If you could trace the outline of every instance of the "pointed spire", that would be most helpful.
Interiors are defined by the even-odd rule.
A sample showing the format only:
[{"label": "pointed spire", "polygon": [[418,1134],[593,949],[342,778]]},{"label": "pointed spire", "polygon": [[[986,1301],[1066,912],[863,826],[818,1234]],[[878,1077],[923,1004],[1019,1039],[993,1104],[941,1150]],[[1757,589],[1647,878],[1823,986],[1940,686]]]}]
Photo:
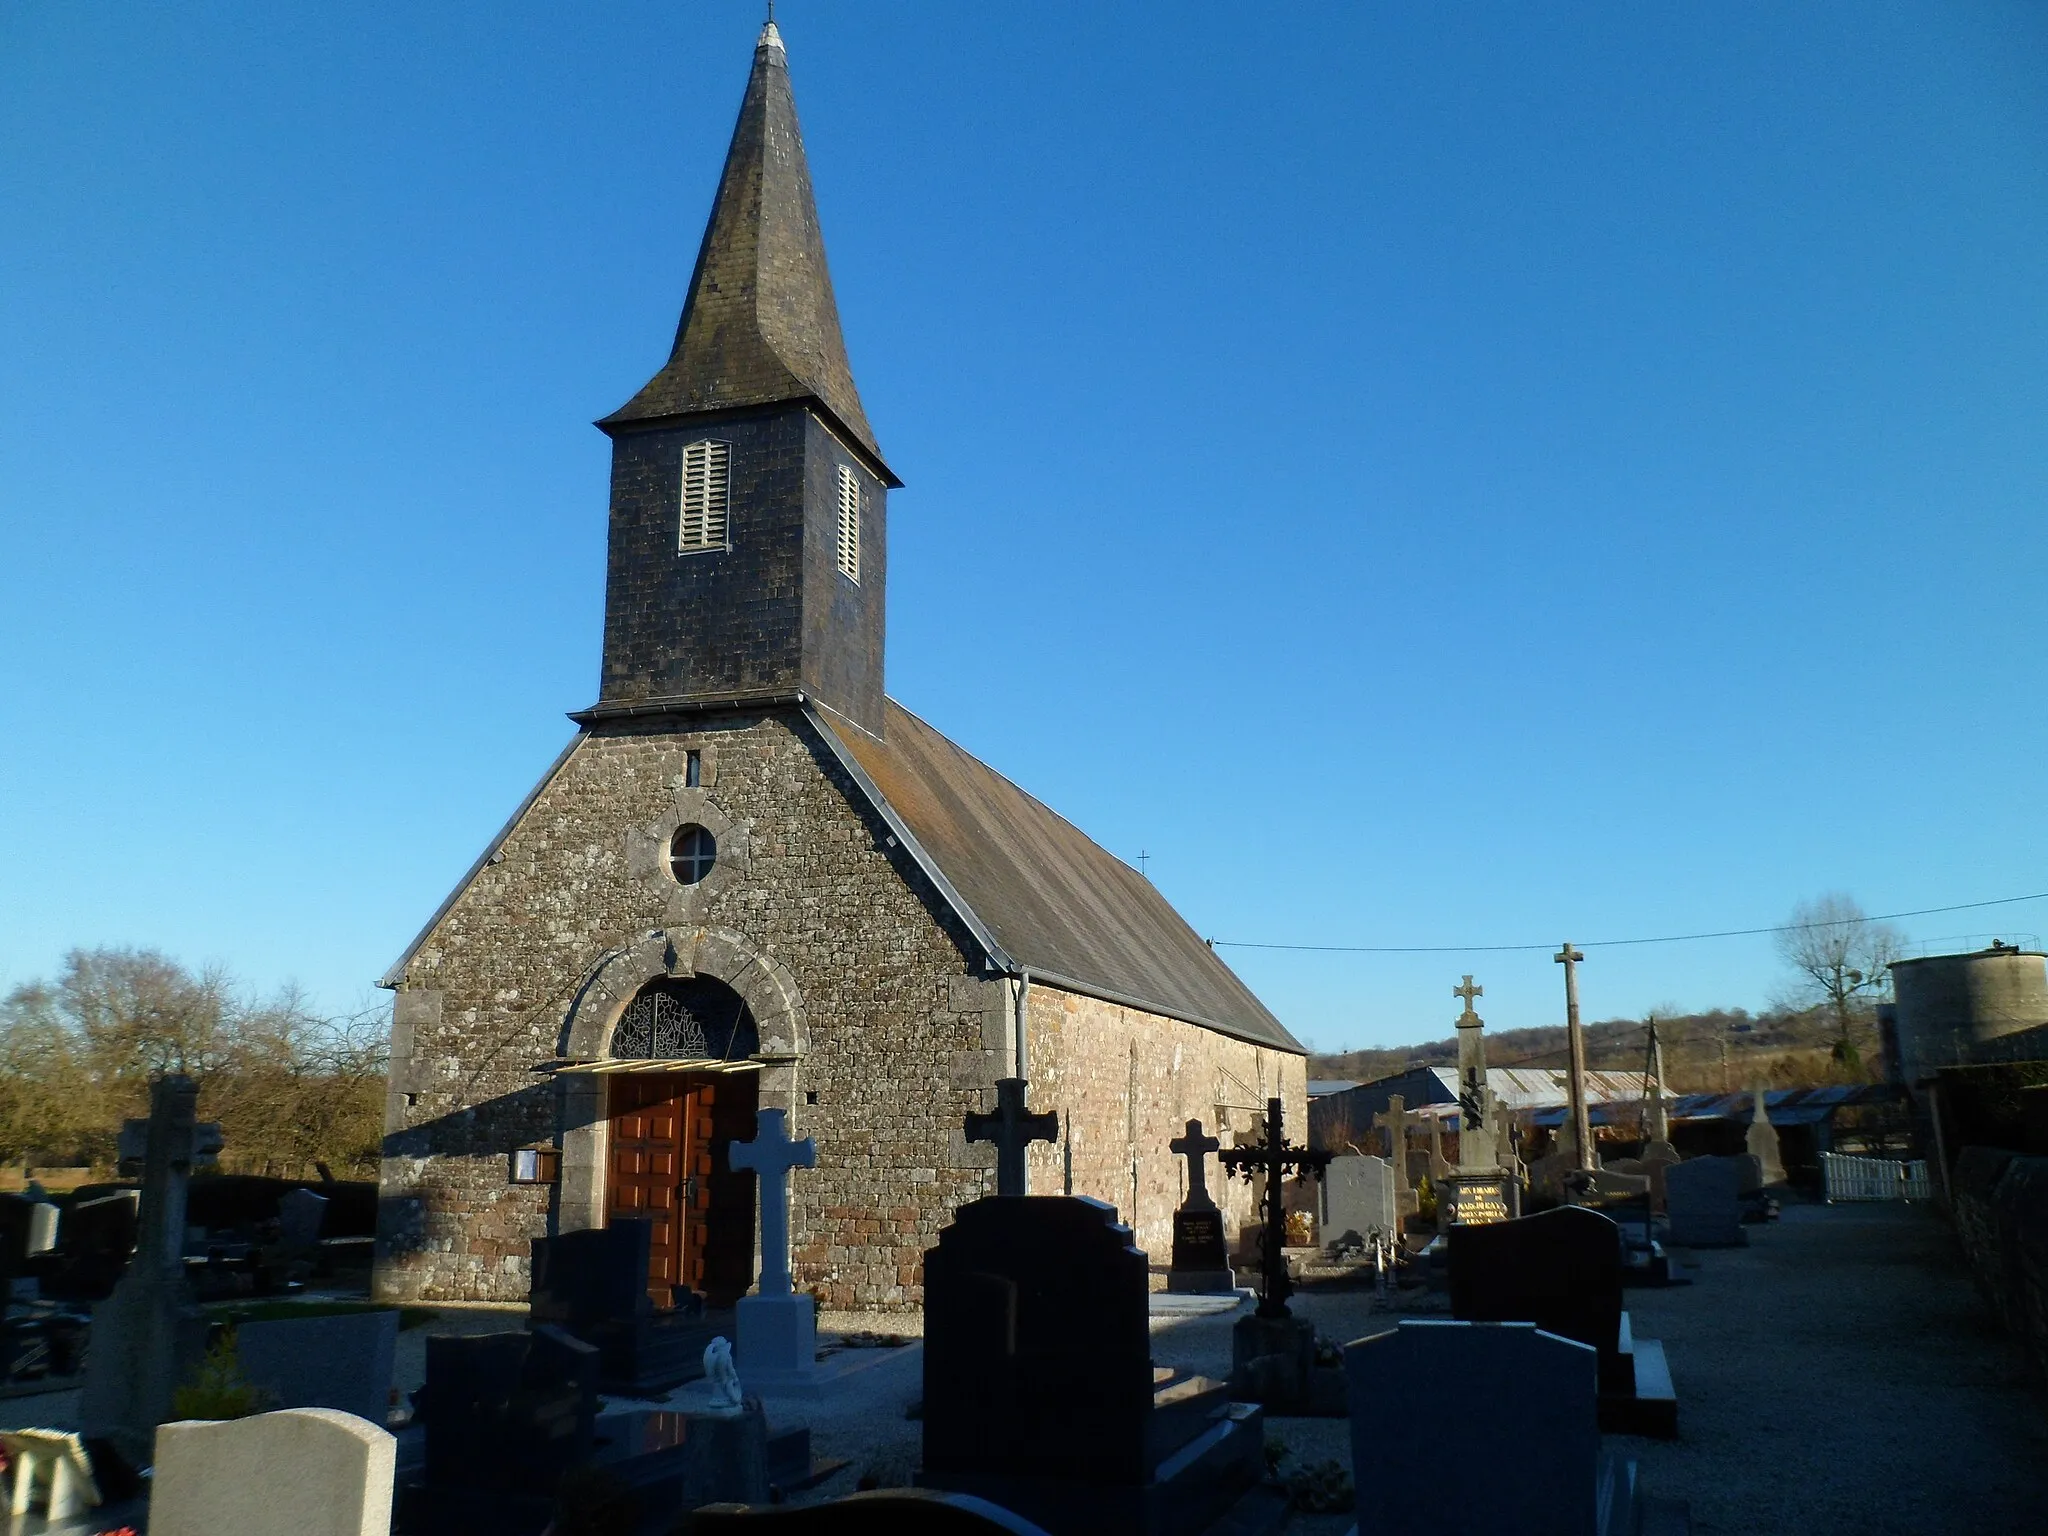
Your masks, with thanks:
[{"label": "pointed spire", "polygon": [[674,415],[785,401],[812,400],[888,475],[852,379],[827,264],[781,36],[771,14],[758,39],[752,70],[670,358],[662,370],[625,406],[599,424],[606,427]]}]

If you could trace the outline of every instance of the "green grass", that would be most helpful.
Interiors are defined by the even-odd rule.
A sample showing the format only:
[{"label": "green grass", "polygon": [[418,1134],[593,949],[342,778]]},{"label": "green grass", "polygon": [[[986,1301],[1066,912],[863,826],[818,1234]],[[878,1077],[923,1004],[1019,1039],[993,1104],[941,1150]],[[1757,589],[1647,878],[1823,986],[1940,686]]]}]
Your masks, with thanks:
[{"label": "green grass", "polygon": [[395,1308],[373,1302],[273,1300],[267,1301],[218,1304],[208,1310],[214,1318],[234,1326],[240,1323],[304,1319],[316,1317],[396,1310],[399,1314],[401,1331],[409,1330],[431,1321],[435,1315],[431,1309],[412,1307]]}]

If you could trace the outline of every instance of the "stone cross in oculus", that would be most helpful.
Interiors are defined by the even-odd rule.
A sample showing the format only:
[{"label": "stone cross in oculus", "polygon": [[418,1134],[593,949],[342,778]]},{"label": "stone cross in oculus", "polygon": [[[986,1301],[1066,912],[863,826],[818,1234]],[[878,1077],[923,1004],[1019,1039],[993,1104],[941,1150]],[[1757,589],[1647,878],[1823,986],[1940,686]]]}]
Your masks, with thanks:
[{"label": "stone cross in oculus", "polygon": [[1183,1203],[1185,1207],[1211,1208],[1215,1204],[1206,1187],[1206,1157],[1221,1150],[1221,1143],[1216,1137],[1205,1135],[1200,1119],[1187,1121],[1185,1134],[1169,1143],[1169,1151],[1187,1159],[1187,1192]]},{"label": "stone cross in oculus", "polygon": [[813,1169],[816,1165],[815,1139],[792,1140],[787,1133],[787,1113],[778,1107],[759,1110],[754,1140],[730,1144],[729,1163],[734,1170],[751,1169],[757,1174],[761,1230],[761,1273],[758,1292],[762,1296],[787,1296],[792,1294],[788,1203],[789,1173],[796,1168]]},{"label": "stone cross in oculus", "polygon": [[1286,1302],[1293,1290],[1284,1255],[1286,1229],[1283,1190],[1285,1177],[1290,1171],[1319,1179],[1334,1154],[1285,1144],[1282,1127],[1282,1099],[1270,1097],[1259,1142],[1218,1152],[1220,1166],[1249,1180],[1264,1175],[1261,1242],[1261,1296],[1258,1314],[1267,1317],[1290,1317]]},{"label": "stone cross in oculus", "polygon": [[1052,1112],[1032,1114],[1026,1106],[1027,1081],[1020,1077],[1003,1078],[996,1082],[997,1108],[993,1113],[970,1112],[965,1118],[965,1137],[969,1143],[990,1142],[997,1147],[997,1196],[1022,1196],[1027,1193],[1026,1152],[1030,1141],[1057,1141],[1059,1134],[1059,1116]]}]

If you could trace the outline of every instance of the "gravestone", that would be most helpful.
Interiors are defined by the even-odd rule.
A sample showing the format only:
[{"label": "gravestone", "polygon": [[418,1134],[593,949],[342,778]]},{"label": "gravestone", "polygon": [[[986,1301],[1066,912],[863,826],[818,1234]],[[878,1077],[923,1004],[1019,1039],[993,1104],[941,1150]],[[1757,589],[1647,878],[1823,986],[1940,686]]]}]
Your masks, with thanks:
[{"label": "gravestone", "polygon": [[599,1364],[595,1348],[544,1323],[527,1332],[429,1337],[426,1341],[426,1383],[413,1397],[424,1440],[424,1467],[399,1493],[401,1527],[445,1536],[538,1536],[552,1517],[555,1495],[564,1473],[590,1459],[596,1446]]},{"label": "gravestone", "polygon": [[1207,1156],[1220,1150],[1220,1140],[1205,1134],[1200,1120],[1188,1120],[1183,1136],[1168,1143],[1171,1152],[1186,1159],[1188,1190],[1174,1216],[1172,1260],[1168,1276],[1168,1291],[1195,1294],[1226,1294],[1236,1291],[1236,1278],[1228,1259],[1223,1214],[1206,1188]]},{"label": "gravestone", "polygon": [[[1362,1494],[1360,1529],[1400,1536],[1636,1536],[1626,1509],[1605,1526],[1598,1520],[1601,1447],[1597,1411],[1597,1357],[1591,1347],[1520,1322],[1483,1323],[1407,1318],[1394,1329],[1346,1345],[1344,1361],[1351,1412],[1353,1477]],[[1369,1523],[1363,1491],[1374,1490]],[[1401,1403],[1392,1416],[1382,1411],[1389,1400]]]},{"label": "gravestone", "polygon": [[229,1421],[185,1421],[164,1424],[156,1433],[149,1513],[150,1536],[388,1536],[397,1444],[387,1431],[364,1420],[330,1409],[291,1409]]},{"label": "gravestone", "polygon": [[701,1315],[701,1306],[656,1313],[647,1289],[652,1233],[646,1220],[622,1219],[605,1226],[532,1241],[531,1322],[554,1324],[598,1349],[603,1391],[650,1397],[701,1375],[702,1350],[718,1330]]},{"label": "gravestone", "polygon": [[922,1484],[992,1499],[1056,1533],[1126,1530],[1139,1533],[1205,1529],[1260,1477],[1263,1423],[1256,1409],[1231,1403],[1218,1383],[1153,1371],[1146,1259],[1109,1205],[1086,1197],[994,1197],[963,1205],[926,1255]]},{"label": "gravestone", "polygon": [[0,1193],[0,1280],[10,1280],[22,1274],[29,1251],[31,1214],[37,1203],[21,1196],[10,1193]]},{"label": "gravestone", "polygon": [[287,1250],[305,1250],[317,1247],[327,1212],[328,1200],[308,1189],[301,1188],[290,1191],[279,1200],[279,1240]]},{"label": "gravestone", "polygon": [[1403,1095],[1390,1095],[1386,1111],[1374,1114],[1373,1125],[1387,1132],[1387,1158],[1394,1172],[1396,1183],[1395,1195],[1398,1217],[1404,1219],[1419,1211],[1419,1200],[1408,1145],[1408,1128],[1414,1118],[1406,1109]]},{"label": "gravestone", "polygon": [[45,1199],[37,1199],[31,1205],[26,1257],[34,1258],[54,1250],[60,1241],[61,1212],[55,1204]]},{"label": "gravestone", "polygon": [[1753,1091],[1752,1121],[1746,1135],[1746,1151],[1758,1160],[1762,1185],[1767,1186],[1785,1183],[1786,1175],[1782,1162],[1778,1133],[1769,1121],[1766,1090],[1760,1083]]},{"label": "gravestone", "polygon": [[1597,1352],[1602,1427],[1613,1432],[1672,1437],[1676,1432],[1676,1404],[1660,1344],[1634,1339],[1622,1301],[1625,1260],[1622,1229],[1610,1217],[1580,1207],[1563,1207],[1507,1222],[1454,1227],[1445,1235],[1453,1317],[1472,1322],[1530,1322],[1549,1332],[1592,1346]]},{"label": "gravestone", "polygon": [[736,1309],[738,1356],[747,1381],[758,1391],[809,1390],[817,1383],[815,1303],[810,1295],[793,1293],[788,1215],[789,1175],[794,1168],[815,1168],[817,1151],[813,1139],[792,1140],[788,1135],[785,1110],[770,1108],[759,1110],[754,1140],[730,1144],[729,1164],[734,1170],[753,1169],[758,1180],[761,1270],[757,1294],[740,1297]]},{"label": "gravestone", "polygon": [[253,1385],[270,1393],[277,1408],[332,1408],[381,1425],[387,1420],[400,1318],[396,1309],[292,1319],[244,1322],[236,1328],[237,1353],[244,1374]]},{"label": "gravestone", "polygon": [[167,1419],[175,1389],[191,1375],[204,1354],[207,1324],[184,1279],[182,1259],[187,1187],[197,1147],[195,1110],[198,1087],[188,1076],[168,1075],[152,1085],[136,1252],[110,1297],[95,1308],[80,1418],[87,1437],[108,1439],[125,1459],[136,1465],[147,1464],[155,1426]]},{"label": "gravestone", "polygon": [[1749,1240],[1742,1224],[1741,1170],[1734,1158],[1698,1157],[1666,1168],[1664,1176],[1669,1227],[1667,1240],[1674,1245],[1697,1248],[1745,1246]]},{"label": "gravestone", "polygon": [[1369,1155],[1343,1155],[1333,1159],[1324,1175],[1325,1231],[1340,1240],[1352,1233],[1364,1241],[1377,1232],[1390,1240],[1398,1235],[1399,1215],[1395,1169],[1386,1159]]},{"label": "gravestone", "polygon": [[1059,1116],[1053,1112],[1033,1113],[1027,1109],[1028,1082],[1020,1077],[999,1079],[996,1083],[997,1107],[993,1113],[970,1112],[965,1118],[965,1140],[970,1143],[993,1143],[997,1149],[997,1196],[1022,1196],[1027,1194],[1027,1152],[1030,1141],[1055,1141],[1059,1134]]}]

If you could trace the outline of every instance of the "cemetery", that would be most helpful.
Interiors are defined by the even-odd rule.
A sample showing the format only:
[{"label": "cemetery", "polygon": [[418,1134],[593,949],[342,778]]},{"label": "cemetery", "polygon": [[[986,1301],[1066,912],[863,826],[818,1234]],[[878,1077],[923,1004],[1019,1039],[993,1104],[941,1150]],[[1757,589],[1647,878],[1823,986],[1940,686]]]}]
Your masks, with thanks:
[{"label": "cemetery", "polygon": [[[1580,968],[1617,947],[1873,926],[1863,917],[1561,944],[1274,943],[1199,933],[1156,882],[884,692],[886,498],[904,485],[882,454],[848,362],[780,25],[768,6],[667,361],[600,428],[611,452],[601,682],[569,742],[382,977],[390,1029],[350,1088],[374,1114],[340,1180],[319,1155],[239,1165],[222,1053],[163,1044],[161,1000],[135,1003],[123,1071],[85,1069],[107,1122],[68,1130],[81,1162],[55,1192],[31,1178],[32,1136],[14,1136],[23,1188],[0,1196],[0,1474],[13,1536],[691,1536],[888,1531],[1033,1536],[1652,1536],[2048,1531],[2048,969],[2025,945],[1909,957],[1889,940],[1803,966],[1825,997],[1797,1010],[1808,1054],[1734,1051],[1717,1024],[1719,1079],[1667,1070],[1658,1012],[1617,1022],[1632,1065],[1592,1064]],[[1450,1033],[1342,1082],[1217,951],[1297,953],[1528,956],[1552,988],[1489,976],[1558,1046],[1516,1055],[1473,973],[1431,979],[1428,1006]],[[64,1043],[42,989],[8,994],[19,1041]],[[1871,1066],[1858,1053],[1864,1008],[1888,985]],[[73,1036],[114,1036],[91,997]],[[278,1078],[304,1072],[274,1018]]]}]

